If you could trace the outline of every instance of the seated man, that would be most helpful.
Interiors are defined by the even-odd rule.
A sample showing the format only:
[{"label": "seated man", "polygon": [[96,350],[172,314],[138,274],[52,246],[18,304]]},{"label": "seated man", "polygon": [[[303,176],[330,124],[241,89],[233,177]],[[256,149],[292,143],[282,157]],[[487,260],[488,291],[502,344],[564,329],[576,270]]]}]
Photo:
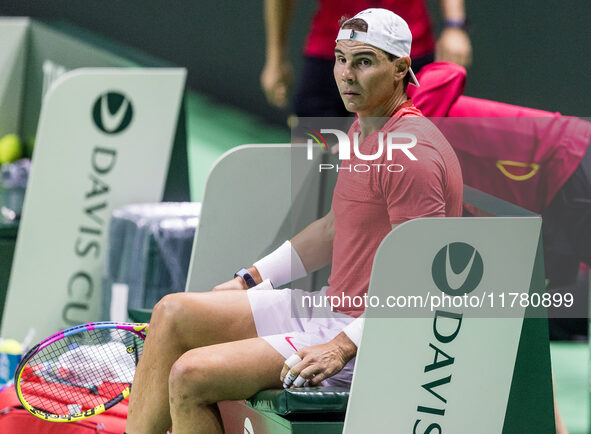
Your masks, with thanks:
[{"label": "seated man", "polygon": [[[349,138],[358,137],[359,148],[350,158],[350,166],[367,162],[357,156],[380,155],[383,134],[397,130],[415,135],[417,142],[409,152],[382,152],[369,172],[340,170],[330,213],[310,225],[291,240],[247,270],[242,269],[234,279],[219,285],[210,293],[179,293],[168,295],[155,307],[143,355],[136,372],[130,402],[127,432],[131,434],[163,433],[173,424],[174,433],[221,433],[223,429],[216,403],[220,401],[246,399],[261,389],[319,384],[350,385],[354,360],[361,333],[363,308],[347,308],[324,315],[308,312],[301,317],[292,317],[291,304],[295,289],[273,290],[247,289],[268,279],[277,287],[332,262],[332,274],[322,294],[362,296],[367,292],[373,259],[380,242],[396,225],[417,217],[460,216],[462,205],[462,179],[458,161],[451,147],[435,126],[425,119],[406,94],[407,83],[418,84],[410,66],[411,34],[404,20],[386,9],[367,9],[342,24],[336,42],[334,76],[346,108],[359,116],[349,130]],[[392,172],[379,169],[402,161],[403,171]]]}]

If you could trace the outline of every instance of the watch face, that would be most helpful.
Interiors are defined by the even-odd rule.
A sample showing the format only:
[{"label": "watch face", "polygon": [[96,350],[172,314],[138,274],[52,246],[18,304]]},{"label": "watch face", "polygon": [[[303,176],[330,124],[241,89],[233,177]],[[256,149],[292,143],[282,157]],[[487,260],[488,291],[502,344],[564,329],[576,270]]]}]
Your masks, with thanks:
[{"label": "watch face", "polygon": [[240,277],[244,280],[247,285],[248,288],[251,288],[257,285],[254,279],[250,274],[246,268],[243,268],[241,269],[235,273],[235,277],[239,276]]},{"label": "watch face", "polygon": [[251,288],[257,285],[253,278],[248,272],[244,274],[243,278],[247,284],[248,287]]}]

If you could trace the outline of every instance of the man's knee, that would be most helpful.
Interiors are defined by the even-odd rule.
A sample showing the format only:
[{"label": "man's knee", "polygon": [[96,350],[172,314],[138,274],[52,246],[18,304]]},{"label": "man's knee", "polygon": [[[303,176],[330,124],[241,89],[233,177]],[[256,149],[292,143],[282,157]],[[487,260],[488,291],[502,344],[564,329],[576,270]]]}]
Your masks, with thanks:
[{"label": "man's knee", "polygon": [[165,295],[155,306],[152,312],[150,324],[150,330],[157,329],[164,329],[168,332],[173,332],[176,330],[180,330],[187,319],[187,306],[186,299],[189,294],[182,292]]},{"label": "man's knee", "polygon": [[[214,378],[215,367],[210,365],[213,361],[204,353],[202,358],[198,354],[194,354],[192,358],[186,357],[180,357],[172,366],[169,377],[169,392],[171,403],[180,404],[179,400],[182,401],[190,401],[195,404],[201,404],[208,405],[216,402],[215,396],[217,392],[214,390],[215,378]],[[199,352],[199,348],[192,352]]]},{"label": "man's knee", "polygon": [[182,300],[184,293],[172,293],[166,295],[159,300],[154,307],[152,313],[152,317],[158,318],[171,316],[172,313],[176,313],[182,305]]},{"label": "man's knee", "polygon": [[223,291],[219,292],[191,293],[186,292],[169,294],[156,304],[152,314],[149,335],[154,336],[149,340],[157,339],[168,344],[173,342],[179,345],[183,352],[194,348],[226,342],[257,337],[256,329],[247,296],[245,291]]}]

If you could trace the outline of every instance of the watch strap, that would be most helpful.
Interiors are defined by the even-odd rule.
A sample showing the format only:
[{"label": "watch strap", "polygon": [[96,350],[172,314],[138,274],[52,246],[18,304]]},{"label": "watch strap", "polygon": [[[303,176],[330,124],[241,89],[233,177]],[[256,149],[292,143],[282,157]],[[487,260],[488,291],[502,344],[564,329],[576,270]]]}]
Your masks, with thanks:
[{"label": "watch strap", "polygon": [[457,28],[466,31],[470,30],[469,29],[469,24],[468,20],[464,19],[446,19],[443,24],[444,28]]},{"label": "watch strap", "polygon": [[251,288],[257,285],[254,278],[252,276],[246,268],[241,268],[241,269],[237,271],[234,275],[234,277],[241,277],[247,285],[248,288]]}]

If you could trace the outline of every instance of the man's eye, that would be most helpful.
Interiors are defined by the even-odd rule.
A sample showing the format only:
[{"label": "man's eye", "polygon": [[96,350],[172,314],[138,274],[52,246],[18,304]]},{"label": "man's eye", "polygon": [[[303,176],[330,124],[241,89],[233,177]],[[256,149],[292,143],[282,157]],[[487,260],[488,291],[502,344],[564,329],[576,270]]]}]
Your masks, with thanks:
[{"label": "man's eye", "polygon": [[359,61],[360,65],[365,66],[370,66],[372,64],[370,60],[366,58],[364,59],[362,59]]},{"label": "man's eye", "polygon": [[345,62],[345,58],[343,57],[337,57],[336,60],[338,63],[343,63]]}]

